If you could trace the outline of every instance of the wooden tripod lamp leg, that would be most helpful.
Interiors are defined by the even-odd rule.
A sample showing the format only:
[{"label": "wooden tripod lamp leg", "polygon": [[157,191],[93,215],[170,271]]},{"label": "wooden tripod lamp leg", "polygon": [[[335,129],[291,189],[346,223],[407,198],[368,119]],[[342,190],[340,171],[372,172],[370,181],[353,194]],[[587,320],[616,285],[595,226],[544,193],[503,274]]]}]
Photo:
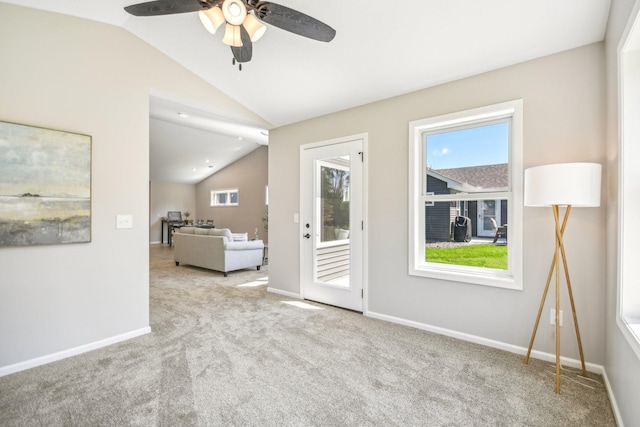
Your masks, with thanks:
[{"label": "wooden tripod lamp leg", "polygon": [[559,270],[560,266],[559,259],[559,252],[562,245],[562,234],[559,222],[558,206],[553,204],[553,211],[555,222],[556,231],[555,248],[555,260],[554,258],[555,266],[555,327],[556,343],[555,347],[556,353],[556,384],[555,391],[558,395],[561,389],[560,378],[560,315],[560,283],[559,281],[560,277]]},{"label": "wooden tripod lamp leg", "polygon": [[[583,376],[587,377],[587,373],[584,358],[582,345],[577,316],[573,295],[570,277],[567,263],[565,251],[562,239],[561,238],[559,242],[560,246],[560,252],[562,256],[563,264],[568,291],[568,293],[571,305],[574,324],[577,340],[580,357]],[[570,213],[571,206],[568,206],[565,214],[565,218],[568,217],[569,211]]]}]

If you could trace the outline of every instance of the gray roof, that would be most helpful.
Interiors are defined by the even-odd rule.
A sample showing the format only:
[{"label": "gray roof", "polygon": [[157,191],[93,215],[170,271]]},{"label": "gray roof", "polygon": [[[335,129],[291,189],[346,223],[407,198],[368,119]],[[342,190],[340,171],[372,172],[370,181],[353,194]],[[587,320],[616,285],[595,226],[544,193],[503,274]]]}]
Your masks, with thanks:
[{"label": "gray roof", "polygon": [[509,176],[508,163],[503,164],[485,165],[479,166],[432,170],[441,175],[461,183],[481,188],[504,188],[508,187],[508,180]]}]

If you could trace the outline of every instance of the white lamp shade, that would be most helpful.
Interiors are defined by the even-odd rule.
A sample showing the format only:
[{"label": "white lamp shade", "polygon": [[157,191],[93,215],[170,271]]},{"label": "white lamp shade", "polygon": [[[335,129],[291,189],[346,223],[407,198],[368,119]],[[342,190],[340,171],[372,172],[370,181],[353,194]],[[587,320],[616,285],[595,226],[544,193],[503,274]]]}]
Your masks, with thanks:
[{"label": "white lamp shade", "polygon": [[249,35],[252,42],[256,42],[263,36],[266,31],[266,26],[263,24],[256,18],[252,14],[248,13],[243,23],[243,25],[247,31],[248,35]]},{"label": "white lamp shade", "polygon": [[241,38],[241,31],[240,26],[227,23],[226,25],[225,34],[222,42],[230,46],[237,47],[242,47],[243,45]]},{"label": "white lamp shade", "polygon": [[216,31],[225,21],[222,11],[219,7],[214,7],[207,10],[201,11],[198,13],[200,20],[203,25],[211,34],[215,34]]},{"label": "white lamp shade", "polygon": [[530,168],[525,171],[525,181],[524,202],[525,206],[534,206],[571,205],[577,207],[595,207],[600,205],[601,173],[601,165],[594,163],[560,163]]}]

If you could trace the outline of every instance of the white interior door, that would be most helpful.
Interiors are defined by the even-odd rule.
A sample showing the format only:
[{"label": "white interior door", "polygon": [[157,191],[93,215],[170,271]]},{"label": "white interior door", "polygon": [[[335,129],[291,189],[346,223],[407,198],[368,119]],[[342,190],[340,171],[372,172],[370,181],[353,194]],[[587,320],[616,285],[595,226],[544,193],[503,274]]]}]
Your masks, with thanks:
[{"label": "white interior door", "polygon": [[302,147],[301,156],[301,201],[302,205],[301,222],[301,289],[303,298],[358,311],[363,310],[363,160],[363,139],[333,143],[327,145]]},{"label": "white interior door", "polygon": [[478,200],[478,212],[477,210],[478,221],[477,232],[478,236],[489,237],[495,236],[495,231],[491,219],[494,219],[497,225],[501,226],[500,207],[500,200]]}]

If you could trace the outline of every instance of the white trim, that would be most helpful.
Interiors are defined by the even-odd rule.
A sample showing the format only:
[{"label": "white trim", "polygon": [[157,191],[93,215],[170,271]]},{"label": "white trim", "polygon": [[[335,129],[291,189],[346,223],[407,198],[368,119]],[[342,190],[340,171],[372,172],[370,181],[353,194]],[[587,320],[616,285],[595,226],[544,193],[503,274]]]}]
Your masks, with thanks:
[{"label": "white trim", "polygon": [[602,374],[605,385],[610,402],[614,415],[615,420],[618,427],[624,427],[622,416],[619,409],[615,396],[605,369],[603,368]]},{"label": "white trim", "polygon": [[47,355],[16,363],[8,366],[0,367],[0,377],[15,373],[64,359],[98,349],[147,334],[151,332],[151,328],[149,326],[139,329],[87,344],[65,350]]},{"label": "white trim", "polygon": [[286,291],[271,287],[267,287],[267,292],[269,292],[285,296],[296,299],[303,299],[300,293],[297,294],[292,292]]},{"label": "white trim", "polygon": [[[382,320],[403,325],[454,338],[498,349],[517,354],[526,355],[528,349],[526,348],[498,341],[457,331],[426,324],[401,318],[373,312],[369,312],[366,316]],[[537,359],[555,363],[555,354],[533,350],[530,355]],[[575,368],[581,368],[581,361],[576,359],[565,357],[561,357],[561,363],[565,366],[569,366]],[[602,374],[605,368],[601,365],[592,363],[585,363],[588,371],[598,374]]]},{"label": "white trim", "polygon": [[368,260],[369,250],[368,233],[368,184],[369,180],[368,171],[368,154],[369,150],[368,143],[368,133],[361,134],[363,154],[362,185],[362,218],[363,222],[362,245],[362,292],[363,294],[362,309],[363,316],[368,314],[368,273],[369,269]]},{"label": "white trim", "polygon": [[624,58],[627,46],[631,39],[634,31],[640,32],[640,1],[637,1],[630,15],[617,48],[617,80],[618,102],[618,167],[617,186],[618,190],[617,205],[618,210],[617,217],[617,259],[616,306],[615,314],[616,324],[637,358],[640,360],[640,341],[631,329],[628,320],[624,315],[623,297],[625,253],[624,247],[625,239],[625,206],[624,202],[625,172],[625,116],[634,112],[625,113],[625,68]]}]

